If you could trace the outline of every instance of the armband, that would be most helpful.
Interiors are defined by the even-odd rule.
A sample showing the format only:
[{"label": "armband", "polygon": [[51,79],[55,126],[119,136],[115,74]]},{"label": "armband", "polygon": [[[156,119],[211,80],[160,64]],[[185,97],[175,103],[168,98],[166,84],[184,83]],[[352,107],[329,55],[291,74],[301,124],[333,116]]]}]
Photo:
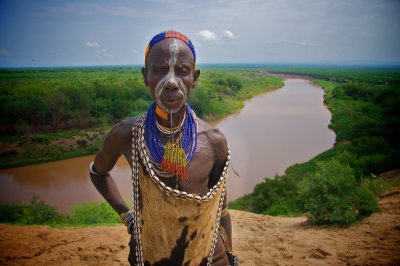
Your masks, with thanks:
[{"label": "armband", "polygon": [[110,175],[110,172],[107,172],[109,173],[102,175],[104,174],[100,174],[95,171],[93,167],[94,162],[91,162],[90,166],[89,167],[89,171],[91,175],[100,176],[106,176]]}]

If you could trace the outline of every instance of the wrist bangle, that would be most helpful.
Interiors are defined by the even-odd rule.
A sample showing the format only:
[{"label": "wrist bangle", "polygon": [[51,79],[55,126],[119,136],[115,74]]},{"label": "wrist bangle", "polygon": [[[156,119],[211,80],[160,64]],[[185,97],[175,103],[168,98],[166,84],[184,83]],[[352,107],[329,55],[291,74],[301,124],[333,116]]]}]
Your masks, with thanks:
[{"label": "wrist bangle", "polygon": [[95,162],[91,162],[91,164],[89,166],[89,170],[90,174],[97,176],[106,176],[110,175],[110,172],[109,172],[105,174],[104,175],[96,172],[93,167],[94,163]]},{"label": "wrist bangle", "polygon": [[[128,227],[131,222],[132,222],[134,218],[134,214],[133,210],[130,210],[124,213],[121,214],[120,218],[123,223]],[[123,216],[121,215],[123,214]]]}]

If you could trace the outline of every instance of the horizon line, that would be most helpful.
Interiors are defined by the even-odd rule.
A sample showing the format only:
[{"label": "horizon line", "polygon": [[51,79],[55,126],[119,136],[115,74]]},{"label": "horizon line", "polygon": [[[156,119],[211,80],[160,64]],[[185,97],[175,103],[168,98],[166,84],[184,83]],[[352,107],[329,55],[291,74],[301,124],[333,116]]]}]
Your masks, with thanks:
[{"label": "horizon line", "polygon": [[[348,67],[400,67],[400,62],[377,62],[373,63],[369,62],[368,63],[352,62],[286,62],[278,63],[274,62],[268,63],[256,63],[200,63],[195,65],[200,66],[239,66],[255,67],[278,66],[315,66]],[[100,64],[98,65],[54,65],[32,66],[0,66],[0,69],[35,69],[58,68],[102,68],[111,67],[109,68],[118,67],[144,67],[144,64]]]}]

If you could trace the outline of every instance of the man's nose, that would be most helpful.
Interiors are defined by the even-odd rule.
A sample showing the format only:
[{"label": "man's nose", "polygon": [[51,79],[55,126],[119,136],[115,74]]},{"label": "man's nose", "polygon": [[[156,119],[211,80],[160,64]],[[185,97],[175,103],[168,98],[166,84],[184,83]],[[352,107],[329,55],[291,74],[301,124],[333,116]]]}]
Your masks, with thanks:
[{"label": "man's nose", "polygon": [[175,90],[180,88],[179,87],[176,77],[174,75],[170,75],[167,80],[164,87],[167,89],[171,90]]}]

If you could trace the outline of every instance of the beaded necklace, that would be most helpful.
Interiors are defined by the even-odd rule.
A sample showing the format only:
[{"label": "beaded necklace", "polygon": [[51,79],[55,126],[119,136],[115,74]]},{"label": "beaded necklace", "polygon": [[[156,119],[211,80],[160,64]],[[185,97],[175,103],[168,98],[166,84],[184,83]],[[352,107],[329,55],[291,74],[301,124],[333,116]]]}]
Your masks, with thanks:
[{"label": "beaded necklace", "polygon": [[[156,126],[158,131],[162,134],[166,136],[169,136],[174,135],[180,131],[181,127],[182,127],[185,120],[183,119],[180,125],[179,125],[175,127],[167,128],[169,127],[162,126],[156,119]],[[186,116],[186,112],[185,110],[185,115],[183,116]]]},{"label": "beaded necklace", "polygon": [[[161,131],[157,125],[156,112],[155,113],[156,105],[154,102],[150,107],[147,113],[144,128],[144,134],[146,145],[151,157],[152,161],[164,171],[171,175],[175,176],[180,179],[187,179],[187,165],[192,158],[196,150],[198,141],[198,135],[197,118],[187,103],[186,106],[186,113],[183,119],[182,124],[178,126],[178,129],[174,128],[170,128],[170,134],[166,134],[168,129],[163,128]],[[160,133],[167,135],[169,139],[166,145],[161,142]],[[180,133],[175,140],[174,135],[178,132]]]}]

